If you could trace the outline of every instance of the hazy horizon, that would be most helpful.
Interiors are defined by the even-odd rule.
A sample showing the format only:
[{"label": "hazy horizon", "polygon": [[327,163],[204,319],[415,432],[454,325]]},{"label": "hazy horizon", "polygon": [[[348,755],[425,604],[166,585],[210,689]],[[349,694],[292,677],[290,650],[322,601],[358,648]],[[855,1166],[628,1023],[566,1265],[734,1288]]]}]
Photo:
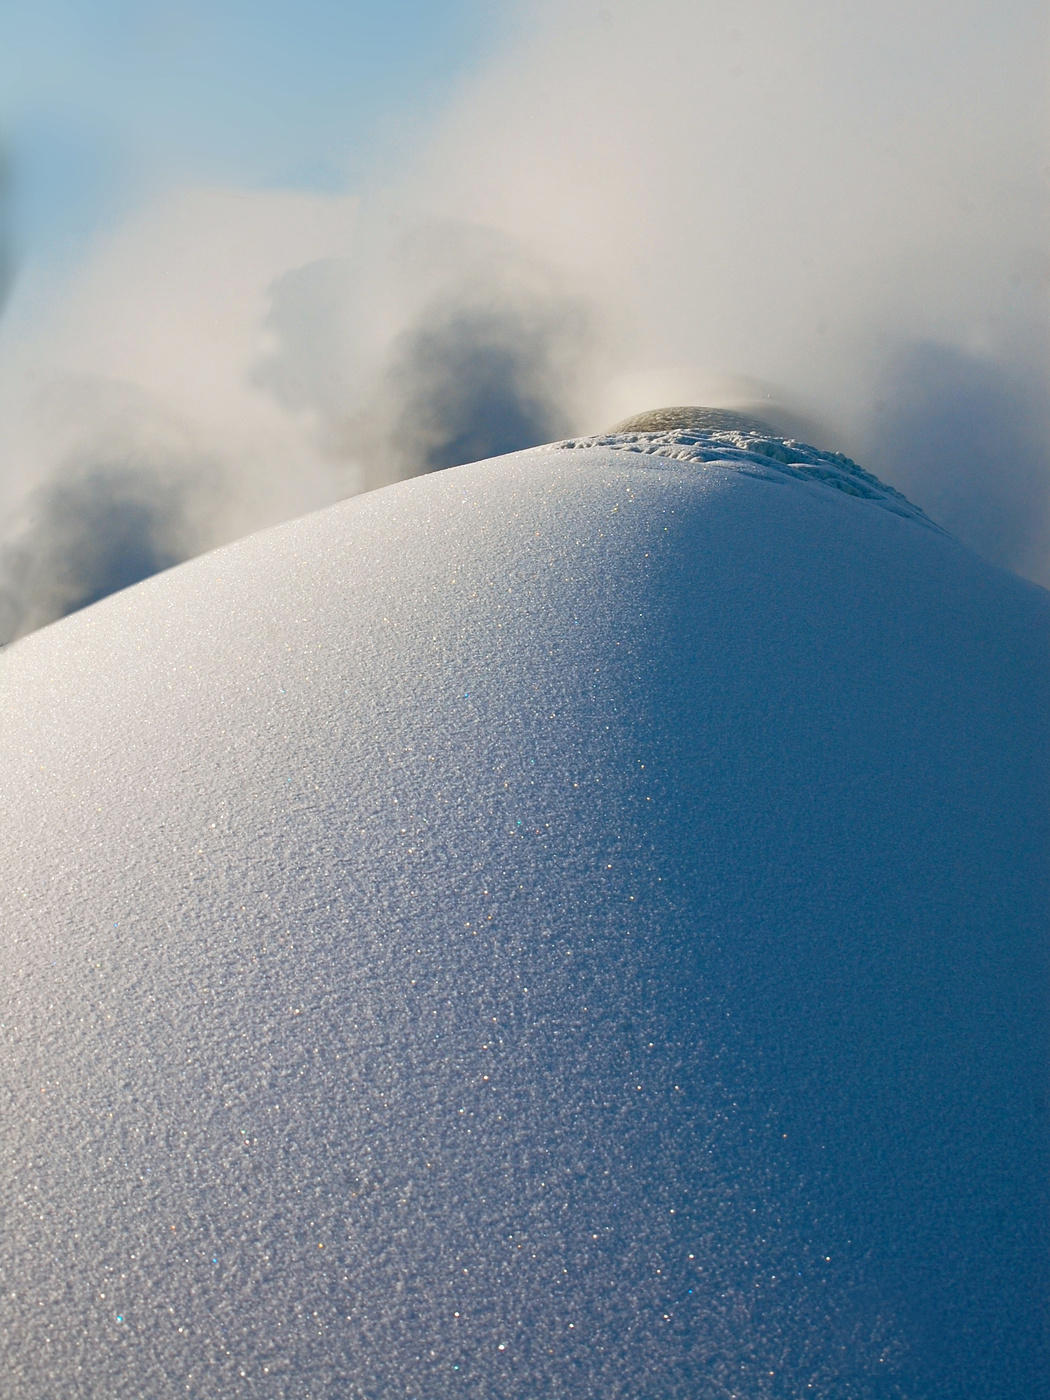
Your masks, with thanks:
[{"label": "hazy horizon", "polygon": [[316,2],[297,18],[280,5],[184,17],[108,4],[100,11],[55,0],[44,10],[64,28],[29,20],[10,38],[7,131],[10,161],[8,302],[0,323],[1,629],[10,636],[143,572],[383,481],[574,433],[600,430],[629,413],[674,402],[771,401],[895,486],[985,558],[1050,584],[1048,279],[1047,16],[1032,2],[987,12],[983,6],[691,5],[664,0],[642,16],[629,6],[517,4],[496,23],[468,3],[338,11]]}]

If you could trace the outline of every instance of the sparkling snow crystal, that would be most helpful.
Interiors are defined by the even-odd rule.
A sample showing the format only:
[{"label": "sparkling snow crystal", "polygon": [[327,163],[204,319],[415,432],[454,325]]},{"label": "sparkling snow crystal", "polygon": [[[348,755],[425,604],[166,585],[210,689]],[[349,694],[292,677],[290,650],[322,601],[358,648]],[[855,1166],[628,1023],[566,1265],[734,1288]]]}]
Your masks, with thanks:
[{"label": "sparkling snow crystal", "polygon": [[1050,597],[979,560],[846,460],[747,430],[615,435],[460,467],[369,494],[191,561],[13,644],[0,658],[0,1037],[0,1358],[5,1392],[22,1400],[158,1400],[210,1396],[300,1400],[847,1400],[1034,1400],[1046,1383],[1048,911],[1050,907]]}]

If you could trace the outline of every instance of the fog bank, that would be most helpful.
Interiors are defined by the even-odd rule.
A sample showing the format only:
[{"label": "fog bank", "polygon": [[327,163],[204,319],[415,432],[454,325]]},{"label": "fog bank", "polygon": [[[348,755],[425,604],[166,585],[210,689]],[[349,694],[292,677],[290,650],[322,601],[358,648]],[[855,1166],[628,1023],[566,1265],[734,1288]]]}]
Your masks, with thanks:
[{"label": "fog bank", "polygon": [[[403,151],[353,196],[171,187],[100,238],[60,286],[34,282],[31,257],[4,323],[0,503],[8,508],[7,561],[16,525],[41,577],[92,554],[67,534],[85,458],[98,455],[94,413],[39,413],[40,385],[53,405],[88,376],[105,402],[130,390],[149,401],[148,415],[176,422],[221,489],[200,495],[181,467],[153,461],[148,440],[134,444],[135,496],[181,551],[213,544],[364,488],[611,423],[661,403],[747,404],[802,438],[849,452],[991,560],[1050,584],[1050,378],[1046,14],[1028,0],[992,12],[970,0],[960,6],[707,4],[662,0],[650,7],[522,4],[508,35],[468,77],[427,140]],[[128,572],[120,559],[97,568],[115,580]],[[92,592],[95,564],[68,596]],[[0,584],[8,595],[28,587],[24,574]]]}]

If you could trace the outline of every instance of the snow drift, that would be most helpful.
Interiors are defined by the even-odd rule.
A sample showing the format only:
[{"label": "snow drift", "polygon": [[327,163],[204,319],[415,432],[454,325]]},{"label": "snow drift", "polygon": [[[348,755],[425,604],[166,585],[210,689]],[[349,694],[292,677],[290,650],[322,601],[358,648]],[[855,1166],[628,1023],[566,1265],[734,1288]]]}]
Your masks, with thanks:
[{"label": "snow drift", "polygon": [[3,656],[3,995],[0,1354],[10,1386],[22,1396],[550,1397],[1026,1397],[1039,1393],[1047,1369],[1047,1126],[1050,598],[976,558],[852,464],[750,432],[668,432],[537,449],[397,485],[262,534],[154,578],[18,643]]}]

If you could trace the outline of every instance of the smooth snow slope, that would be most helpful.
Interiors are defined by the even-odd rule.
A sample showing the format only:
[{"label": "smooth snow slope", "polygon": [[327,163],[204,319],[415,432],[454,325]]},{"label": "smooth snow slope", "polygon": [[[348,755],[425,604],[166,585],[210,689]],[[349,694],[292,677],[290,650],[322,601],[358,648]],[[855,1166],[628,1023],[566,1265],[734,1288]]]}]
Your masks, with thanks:
[{"label": "smooth snow slope", "polygon": [[654,453],[637,440],[526,452],[398,485],[268,532],[153,579],[15,645],[0,662],[3,690],[0,1348],[5,1393],[22,1397],[322,1397],[326,1400],[894,1397],[1032,1400],[1046,1382],[1047,1222],[1050,596],[988,566],[877,491],[852,495],[739,441],[718,466],[714,436]]}]

